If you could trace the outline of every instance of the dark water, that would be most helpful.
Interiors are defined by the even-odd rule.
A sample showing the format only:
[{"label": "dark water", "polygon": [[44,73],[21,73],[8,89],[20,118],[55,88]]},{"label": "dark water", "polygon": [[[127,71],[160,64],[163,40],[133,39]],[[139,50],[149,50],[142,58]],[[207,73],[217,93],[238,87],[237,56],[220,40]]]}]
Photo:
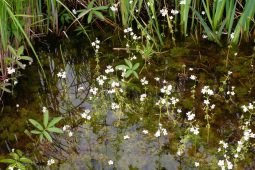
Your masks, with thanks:
[{"label": "dark water", "polygon": [[[226,141],[230,145],[235,143],[242,137],[242,132],[239,127],[242,113],[241,105],[254,101],[254,52],[252,46],[248,46],[244,49],[236,49],[220,48],[205,41],[198,45],[188,41],[170,49],[168,47],[160,53],[155,53],[143,69],[139,79],[145,76],[149,82],[145,93],[149,96],[146,104],[139,101],[140,94],[145,92],[139,80],[133,79],[127,87],[124,97],[119,99],[124,103],[123,109],[119,112],[110,110],[110,105],[114,100],[112,96],[101,95],[96,99],[89,100],[89,88],[95,85],[96,72],[95,71],[96,63],[93,50],[89,42],[72,40],[60,43],[54,47],[50,43],[46,49],[38,50],[47,76],[47,84],[39,72],[37,64],[30,66],[20,78],[12,96],[7,94],[4,96],[0,124],[0,155],[4,156],[13,148],[18,148],[24,151],[27,155],[38,163],[38,168],[43,168],[49,158],[53,158],[58,162],[49,169],[168,169],[197,169],[194,165],[195,161],[200,162],[200,169],[218,169],[217,162],[221,157],[217,152],[220,140]],[[42,120],[42,106],[48,107],[51,116],[62,115],[64,119],[59,126],[71,125],[72,138],[66,131],[63,135],[54,135],[54,144],[46,143],[36,146],[23,131],[31,128],[27,122],[28,118]],[[181,100],[176,106],[182,110],[180,114],[176,112],[170,116],[163,114],[159,122],[160,112],[155,103],[161,97],[160,88],[164,85],[161,80],[166,80],[172,84],[174,90],[173,95]],[[122,44],[116,44],[107,39],[103,44],[100,50],[100,71],[103,75],[107,65],[116,65],[123,63],[123,59],[129,56],[125,51],[113,50],[114,46],[119,48]],[[196,122],[200,128],[199,137],[191,138],[185,145],[185,150],[181,157],[177,155],[178,149],[181,145],[180,140],[185,138],[186,114],[190,109],[196,113]],[[210,115],[212,116],[209,141],[206,140],[207,132],[203,108],[203,97],[200,91],[204,85],[209,85],[215,93],[211,101],[216,105],[215,110]],[[240,161],[237,167],[242,169],[251,166],[254,156],[252,146],[246,154],[245,161]],[[157,138],[155,133],[159,127],[160,122],[168,133]],[[91,110],[91,120],[81,119],[80,114],[86,109]],[[56,74],[63,69],[67,74],[67,79],[59,79]],[[235,85],[235,95],[231,98],[226,92]],[[233,72],[223,87],[222,82],[226,77],[229,70]],[[191,87],[196,85],[195,91],[196,99],[191,98]],[[195,83],[189,79],[190,75],[196,75],[199,81]],[[155,82],[154,77],[160,77],[160,82]],[[143,64],[143,59],[134,60]],[[113,160],[113,165],[108,164],[109,160]],[[82,86],[85,90],[77,90]],[[167,111],[163,107],[162,114]],[[148,134],[144,134],[144,130],[148,130]],[[224,91],[218,90],[222,86]],[[62,51],[61,55],[60,44]]]}]

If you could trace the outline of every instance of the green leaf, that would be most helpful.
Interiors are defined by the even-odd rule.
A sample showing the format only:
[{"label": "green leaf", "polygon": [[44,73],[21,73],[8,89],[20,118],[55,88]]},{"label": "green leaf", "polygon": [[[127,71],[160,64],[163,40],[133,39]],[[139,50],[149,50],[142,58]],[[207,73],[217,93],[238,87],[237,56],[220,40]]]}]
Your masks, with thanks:
[{"label": "green leaf", "polygon": [[20,157],[22,157],[23,154],[21,150],[17,149],[16,152],[19,156]]},{"label": "green leaf", "polygon": [[49,119],[49,113],[47,109],[43,114],[43,122],[45,129],[47,127]]},{"label": "green leaf", "polygon": [[9,155],[15,160],[19,160],[19,155],[17,153],[13,152],[12,151]]},{"label": "green leaf", "polygon": [[130,68],[128,66],[124,65],[119,65],[114,68],[117,70],[128,70]]},{"label": "green leaf", "polygon": [[127,78],[131,75],[133,71],[132,70],[128,70],[125,74],[125,78]]},{"label": "green leaf", "polygon": [[17,55],[15,49],[11,46],[9,45],[8,47],[12,55],[14,55],[16,58]]},{"label": "green leaf", "polygon": [[132,68],[133,66],[130,60],[124,59],[126,64],[130,67],[128,68]]},{"label": "green leaf", "polygon": [[62,133],[64,132],[59,128],[53,127],[52,127],[47,129],[49,132]]},{"label": "green leaf", "polygon": [[26,170],[25,166],[19,162],[16,162],[17,168],[21,170]]},{"label": "green leaf", "polygon": [[43,128],[40,123],[39,124],[36,120],[32,119],[29,119],[29,122],[35,127],[41,131],[43,131]]},{"label": "green leaf", "polygon": [[35,130],[31,130],[31,132],[29,133],[36,134],[41,134],[43,132]]},{"label": "green leaf", "polygon": [[39,137],[40,142],[42,142],[42,141],[44,137],[43,138],[43,133],[41,133]]},{"label": "green leaf", "polygon": [[137,63],[133,66],[132,70],[134,70],[138,69],[138,68],[140,64],[141,63]]},{"label": "green leaf", "polygon": [[20,162],[27,163],[28,163],[32,164],[33,162],[33,161],[25,157],[21,157],[23,158],[20,158]]},{"label": "green leaf", "polygon": [[33,59],[31,57],[27,56],[19,56],[19,60],[20,59],[28,61],[31,61],[32,63]]},{"label": "green leaf", "polygon": [[92,10],[94,11],[93,12],[96,16],[97,17],[102,20],[106,19],[105,18],[101,12],[97,11]]},{"label": "green leaf", "polygon": [[88,10],[84,9],[86,10],[81,10],[82,12],[78,15],[78,19],[82,18],[84,16],[88,13],[92,11],[90,9]]},{"label": "green leaf", "polygon": [[20,68],[25,69],[25,67],[21,62],[16,60],[16,63]]},{"label": "green leaf", "polygon": [[24,46],[20,46],[17,52],[17,56],[19,56],[23,54],[24,50]]},{"label": "green leaf", "polygon": [[137,72],[133,71],[133,75],[138,79],[139,79]]},{"label": "green leaf", "polygon": [[1,163],[14,164],[16,161],[12,159],[1,159],[0,162]]},{"label": "green leaf", "polygon": [[93,10],[98,10],[96,11],[102,10],[106,10],[110,7],[106,6],[101,6],[93,8]]},{"label": "green leaf", "polygon": [[54,117],[48,125],[48,128],[52,127],[56,124],[61,120],[62,120],[62,117],[55,117],[55,119]]},{"label": "green leaf", "polygon": [[44,131],[43,130],[43,134],[48,141],[52,143],[52,141],[53,143],[52,138],[48,132]]},{"label": "green leaf", "polygon": [[93,0],[88,4],[87,8],[88,6],[88,9],[91,9],[93,7],[94,1],[95,0]]},{"label": "green leaf", "polygon": [[92,13],[93,12],[89,13],[87,20],[88,23],[91,23],[92,19]]}]

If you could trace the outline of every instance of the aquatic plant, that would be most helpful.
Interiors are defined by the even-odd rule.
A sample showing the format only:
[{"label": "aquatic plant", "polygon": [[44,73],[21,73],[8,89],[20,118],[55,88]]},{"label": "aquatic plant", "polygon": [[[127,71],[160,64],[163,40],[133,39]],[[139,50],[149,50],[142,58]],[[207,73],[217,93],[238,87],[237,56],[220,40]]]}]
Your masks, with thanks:
[{"label": "aquatic plant", "polygon": [[11,158],[1,159],[0,162],[1,163],[9,164],[8,165],[6,169],[11,170],[11,169],[15,169],[16,168],[22,170],[26,170],[28,166],[29,167],[31,168],[30,164],[33,164],[33,161],[26,157],[21,150],[17,149],[11,149],[13,150],[9,153],[9,157]]},{"label": "aquatic plant", "polygon": [[138,79],[139,78],[138,74],[136,70],[138,69],[140,64],[139,63],[135,63],[134,66],[131,61],[126,59],[124,59],[124,60],[126,64],[127,65],[118,65],[114,68],[117,70],[121,70],[123,71],[125,76],[123,77],[127,78],[131,76],[132,75]]},{"label": "aquatic plant", "polygon": [[62,117],[54,117],[50,122],[49,119],[49,113],[47,108],[45,106],[43,109],[43,125],[40,124],[40,123],[33,119],[29,119],[28,121],[37,129],[29,131],[33,134],[38,135],[39,137],[40,142],[44,141],[43,140],[43,139],[47,139],[49,142],[53,142],[52,138],[50,134],[51,133],[63,133],[63,131],[59,128],[55,127],[55,126],[58,122],[62,120]]}]

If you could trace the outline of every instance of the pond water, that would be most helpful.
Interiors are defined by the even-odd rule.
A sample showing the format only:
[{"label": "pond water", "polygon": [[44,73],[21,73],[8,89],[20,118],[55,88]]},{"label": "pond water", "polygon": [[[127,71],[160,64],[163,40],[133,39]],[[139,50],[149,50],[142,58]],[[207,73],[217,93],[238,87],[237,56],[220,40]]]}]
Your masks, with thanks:
[{"label": "pond water", "polygon": [[[207,42],[201,42],[199,46],[191,41],[179,43],[177,47],[167,47],[161,52],[156,52],[144,60],[139,53],[126,50],[125,43],[116,43],[109,38],[102,42],[97,58],[89,42],[82,40],[65,41],[58,43],[48,44],[38,50],[47,78],[46,82],[35,63],[27,69],[20,78],[13,95],[5,94],[3,99],[0,125],[0,155],[4,156],[14,148],[18,148],[24,151],[29,157],[37,162],[37,169],[142,169],[146,170],[155,169],[219,169],[218,160],[225,160],[226,167],[231,160],[237,169],[253,169],[254,155],[254,140],[251,134],[248,141],[244,139],[244,146],[241,153],[236,152],[237,143],[242,139],[245,128],[254,129],[253,118],[249,119],[249,114],[243,111],[242,106],[253,102],[255,90],[254,71],[254,61],[255,53],[252,46],[246,46],[245,49],[221,48]],[[45,105],[48,109],[51,117],[60,115],[64,118],[57,127],[67,127],[62,135],[53,135],[54,143],[45,142],[41,144],[31,142],[37,136],[27,136],[24,131],[31,128],[27,120],[31,118],[42,121],[42,109]],[[136,73],[140,73],[138,80],[133,75],[122,82],[121,71],[115,70],[115,66],[125,64],[124,59],[129,59],[133,64],[140,63]],[[47,160],[53,158],[56,164],[46,167]],[[58,72],[66,71],[66,78],[59,77]],[[102,84],[95,78],[100,77]],[[114,70],[113,74],[111,71],[110,64]],[[237,153],[239,157],[235,158]],[[206,90],[205,86],[209,86]]]}]

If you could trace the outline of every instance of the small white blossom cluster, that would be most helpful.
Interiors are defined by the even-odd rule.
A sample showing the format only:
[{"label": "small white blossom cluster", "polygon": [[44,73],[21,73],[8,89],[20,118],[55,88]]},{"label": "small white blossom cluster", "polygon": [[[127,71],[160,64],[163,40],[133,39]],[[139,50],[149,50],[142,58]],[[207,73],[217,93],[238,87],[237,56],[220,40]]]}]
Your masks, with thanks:
[{"label": "small white blossom cluster", "polygon": [[113,102],[111,105],[112,110],[116,110],[120,108],[120,107],[117,103]]},{"label": "small white blossom cluster", "polygon": [[177,10],[172,9],[171,12],[174,16],[175,15],[179,14],[179,11]]},{"label": "small white blossom cluster", "polygon": [[7,67],[7,72],[8,74],[12,74],[15,73],[15,68],[11,67]]},{"label": "small white blossom cluster", "polygon": [[140,101],[142,102],[146,99],[147,95],[145,94],[141,94],[140,97]]},{"label": "small white blossom cluster", "polygon": [[73,136],[73,132],[69,129],[71,129],[70,125],[64,125],[62,129],[64,132],[67,132],[69,137],[72,137]]},{"label": "small white blossom cluster", "polygon": [[226,160],[219,160],[218,162],[218,166],[223,170],[227,169],[225,168],[229,169],[233,169],[233,164],[229,161],[227,160],[229,159],[224,159]]},{"label": "small white blossom cluster", "polygon": [[159,122],[159,127],[155,134],[153,135],[156,137],[160,137],[162,132],[163,135],[164,136],[168,135],[167,130],[164,128],[162,128],[162,124],[160,123]]},{"label": "small white blossom cluster", "polygon": [[47,165],[50,166],[55,163],[55,160],[54,159],[50,159],[47,161]]},{"label": "small white blossom cluster", "polygon": [[148,80],[146,80],[146,77],[143,77],[140,81],[142,85],[148,85]]},{"label": "small white blossom cluster", "polygon": [[[124,33],[127,34],[129,34],[132,38],[133,40],[137,40],[141,38],[142,37],[138,36],[134,33],[132,28],[130,27],[125,29],[124,28]],[[124,37],[126,38],[126,34]]]},{"label": "small white blossom cluster", "polygon": [[195,114],[190,111],[186,113],[187,116],[189,121],[193,120],[195,118]]},{"label": "small white blossom cluster", "polygon": [[95,47],[95,51],[97,54],[100,47],[100,39],[99,41],[97,37],[95,41],[91,43],[92,47]]},{"label": "small white blossom cluster", "polygon": [[172,91],[172,85],[167,85],[169,86],[163,86],[160,90],[160,92],[166,94],[166,95],[170,95]]},{"label": "small white blossom cluster", "polygon": [[42,110],[43,113],[45,113],[49,110],[45,107],[43,107]]},{"label": "small white blossom cluster", "polygon": [[164,8],[160,10],[161,15],[164,17],[168,14],[168,10],[165,8]]},{"label": "small white blossom cluster", "polygon": [[101,75],[97,77],[96,80],[101,87],[105,82],[105,80],[108,78],[106,76],[102,75]]},{"label": "small white blossom cluster", "polygon": [[108,65],[105,71],[106,74],[113,73],[114,71],[113,67],[110,65]]},{"label": "small white blossom cluster", "polygon": [[84,119],[90,120],[91,118],[90,114],[89,116],[90,110],[89,109],[85,109],[83,113],[81,113],[81,117]]},{"label": "small white blossom cluster", "polygon": [[210,96],[214,94],[213,90],[210,89],[209,86],[204,86],[201,91],[202,94],[208,94],[206,95]]},{"label": "small white blossom cluster", "polygon": [[65,79],[66,77],[66,72],[65,71],[61,71],[57,73],[57,76],[60,78]]},{"label": "small white blossom cluster", "polygon": [[109,160],[108,163],[108,165],[113,165],[114,162],[111,160]]},{"label": "small white blossom cluster", "polygon": [[93,87],[95,88],[91,88],[89,91],[91,94],[96,95],[97,95],[98,89],[97,87]]},{"label": "small white blossom cluster", "polygon": [[247,112],[247,111],[251,112],[254,108],[254,104],[255,102],[251,102],[253,103],[249,103],[246,107],[246,105],[241,106],[241,107],[243,110],[243,112]]},{"label": "small white blossom cluster", "polygon": [[197,78],[195,75],[191,75],[190,78],[190,79],[195,81]]},{"label": "small white blossom cluster", "polygon": [[126,135],[122,138],[124,138],[124,140],[131,138],[128,136],[130,135]]},{"label": "small white blossom cluster", "polygon": [[118,10],[118,4],[113,4],[110,8],[113,12],[117,12]]},{"label": "small white blossom cluster", "polygon": [[232,86],[230,91],[227,91],[227,95],[229,95],[234,96],[235,94],[234,90],[235,88],[236,87]]},{"label": "small white blossom cluster", "polygon": [[193,125],[190,129],[190,133],[191,132],[196,135],[200,134],[199,133],[199,128],[197,127],[193,127]]}]

